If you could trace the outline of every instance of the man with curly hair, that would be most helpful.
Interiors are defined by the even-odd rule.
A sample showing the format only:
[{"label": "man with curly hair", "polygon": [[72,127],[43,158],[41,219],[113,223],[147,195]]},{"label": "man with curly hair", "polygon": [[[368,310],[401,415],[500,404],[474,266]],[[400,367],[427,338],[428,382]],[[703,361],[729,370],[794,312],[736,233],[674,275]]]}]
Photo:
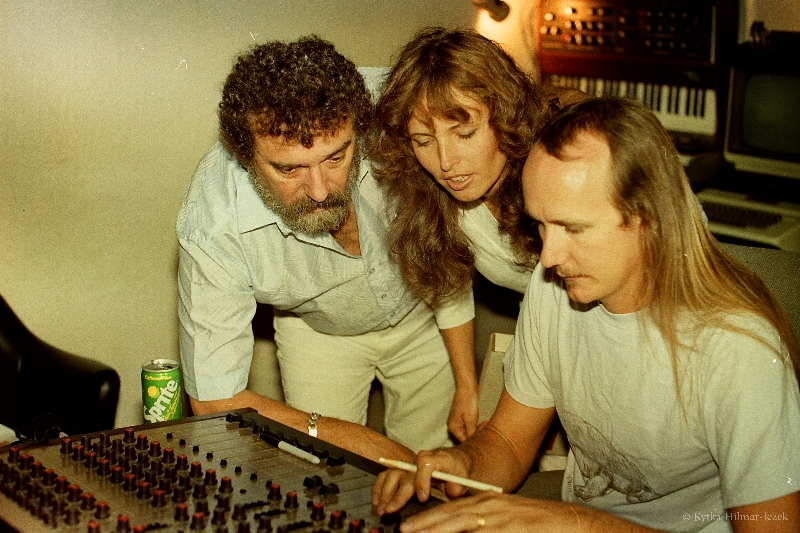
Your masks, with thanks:
[{"label": "man with curly hair", "polygon": [[[176,225],[180,244],[179,287],[180,342],[185,384],[195,414],[246,406],[253,407],[265,415],[352,449],[354,440],[381,440],[374,435],[362,436],[340,420],[364,425],[371,382],[377,377],[384,386],[386,436],[414,450],[449,444],[448,429],[463,440],[474,430],[477,413],[477,384],[474,366],[471,301],[450,301],[434,310],[414,296],[391,259],[384,240],[390,216],[385,195],[373,177],[362,147],[373,123],[373,104],[359,70],[329,43],[312,35],[291,43],[275,42],[259,45],[239,57],[224,86],[219,111],[221,140],[202,158],[189,187]],[[258,302],[274,307],[275,341],[287,406],[246,390],[254,343],[251,324]]]}]

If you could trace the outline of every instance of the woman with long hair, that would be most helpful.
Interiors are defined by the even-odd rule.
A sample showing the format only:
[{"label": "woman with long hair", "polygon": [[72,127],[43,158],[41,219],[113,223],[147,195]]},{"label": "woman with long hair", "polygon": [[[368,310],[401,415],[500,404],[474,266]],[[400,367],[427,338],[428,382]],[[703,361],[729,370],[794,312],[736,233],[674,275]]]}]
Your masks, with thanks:
[{"label": "woman with long hair", "polygon": [[[370,147],[375,173],[386,186],[396,214],[388,235],[389,245],[410,285],[431,306],[470,289],[475,269],[495,284],[524,293],[537,259],[537,236],[519,228],[523,215],[520,175],[527,155],[540,129],[563,102],[546,94],[498,45],[473,31],[430,28],[419,33],[402,50],[385,83],[376,111],[380,132]],[[574,99],[575,91],[566,96]]]}]

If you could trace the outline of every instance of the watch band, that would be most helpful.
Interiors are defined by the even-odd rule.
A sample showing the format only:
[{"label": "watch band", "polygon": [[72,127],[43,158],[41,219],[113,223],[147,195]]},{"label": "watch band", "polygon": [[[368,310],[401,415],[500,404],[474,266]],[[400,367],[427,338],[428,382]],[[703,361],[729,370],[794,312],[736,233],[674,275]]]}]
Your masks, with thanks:
[{"label": "watch band", "polygon": [[308,434],[313,437],[317,437],[317,423],[321,415],[317,413],[311,412],[308,422]]}]

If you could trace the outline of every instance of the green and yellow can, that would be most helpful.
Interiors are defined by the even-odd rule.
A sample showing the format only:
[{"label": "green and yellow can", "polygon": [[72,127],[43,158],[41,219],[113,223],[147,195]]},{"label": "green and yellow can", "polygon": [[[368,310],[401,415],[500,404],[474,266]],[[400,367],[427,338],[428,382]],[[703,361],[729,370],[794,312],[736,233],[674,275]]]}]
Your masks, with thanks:
[{"label": "green and yellow can", "polygon": [[183,392],[180,367],[178,361],[166,359],[154,359],[143,365],[141,374],[142,384],[142,392],[144,419],[149,423],[178,419],[183,416]]}]

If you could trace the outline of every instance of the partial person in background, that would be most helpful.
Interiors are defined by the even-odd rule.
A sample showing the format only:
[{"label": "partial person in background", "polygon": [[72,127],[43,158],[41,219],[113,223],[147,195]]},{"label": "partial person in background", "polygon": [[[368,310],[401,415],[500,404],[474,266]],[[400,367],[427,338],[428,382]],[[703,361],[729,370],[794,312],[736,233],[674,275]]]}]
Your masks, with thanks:
[{"label": "partial person in background", "polygon": [[[418,453],[416,476],[393,469],[380,475],[372,494],[379,513],[395,511],[415,493],[424,502],[430,494],[432,470],[447,472],[514,490],[527,475],[544,434],[557,411],[571,445],[560,502],[534,500],[512,495],[483,494],[446,503],[406,520],[400,531],[438,533],[480,530],[488,532],[546,531],[619,532],[686,531],[753,533],[800,532],[800,391],[798,387],[800,348],[782,308],[761,279],[727,255],[708,231],[672,141],[654,114],[638,103],[617,99],[590,99],[565,109],[541,134],[524,167],[522,181],[525,208],[543,240],[540,257],[524,299],[515,337],[505,359],[505,388],[493,418],[467,442],[455,448]],[[463,487],[447,483],[443,488],[451,498],[465,494]]]},{"label": "partial person in background", "polygon": [[[377,377],[383,384],[386,434],[393,440],[412,449],[449,445],[448,428],[462,440],[474,431],[477,415],[477,390],[472,333],[473,309],[471,299],[444,302],[434,310],[413,294],[386,250],[385,233],[390,219],[385,195],[374,179],[362,145],[373,124],[374,109],[367,88],[355,65],[336,51],[332,44],[312,36],[291,43],[273,42],[257,46],[238,58],[224,85],[219,111],[221,140],[201,159],[178,216],[180,345],[185,385],[196,414],[252,406],[264,415],[300,429],[319,432],[319,437],[349,449],[371,442],[372,433],[354,432],[347,438],[338,419],[364,425],[371,382]],[[254,339],[251,326],[258,302],[274,307],[275,341],[286,402],[294,411],[246,389],[253,353]]]},{"label": "partial person in background", "polygon": [[422,31],[403,48],[385,83],[376,111],[380,133],[370,150],[378,179],[385,185],[397,214],[388,231],[389,246],[407,279],[421,297],[431,304],[471,289],[475,268],[494,284],[524,293],[537,259],[534,251],[537,239],[517,230],[523,212],[519,173],[541,127],[562,104],[582,97],[577,91],[548,96],[498,45],[473,31],[430,28]]}]

